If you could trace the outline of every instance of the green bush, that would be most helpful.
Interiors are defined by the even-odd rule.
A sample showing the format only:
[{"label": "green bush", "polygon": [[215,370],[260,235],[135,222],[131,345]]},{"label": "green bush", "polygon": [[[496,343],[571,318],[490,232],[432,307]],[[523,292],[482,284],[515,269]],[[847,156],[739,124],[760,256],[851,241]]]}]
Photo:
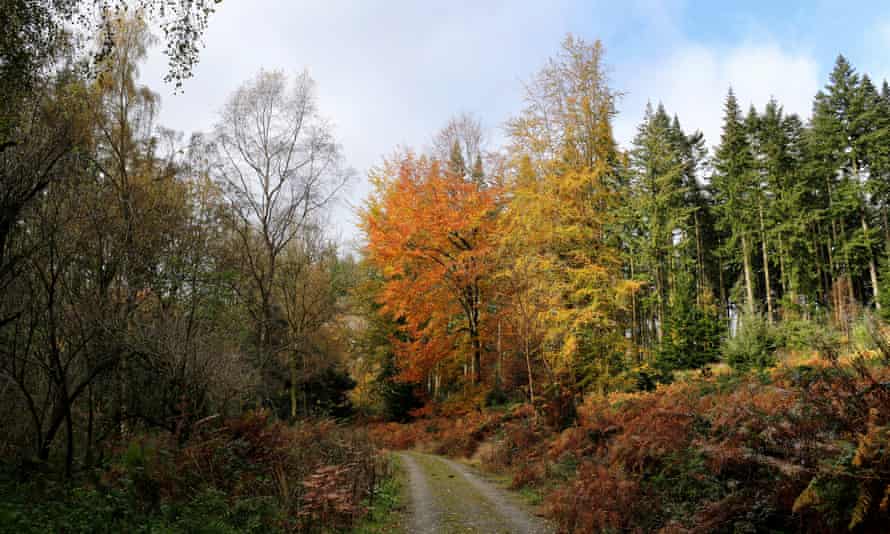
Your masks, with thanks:
[{"label": "green bush", "polygon": [[827,346],[837,346],[840,342],[839,333],[828,325],[818,321],[803,319],[791,319],[780,322],[778,329],[783,345],[789,349],[798,350],[819,350]]},{"label": "green bush", "polygon": [[[701,306],[697,299],[697,286],[688,274],[680,273],[676,282],[677,286],[664,326],[664,334],[656,351],[654,365],[659,381],[666,382],[672,381],[674,371],[701,368],[710,363],[718,361],[720,354],[720,345],[725,333],[725,322],[721,318],[716,307],[709,305]],[[638,382],[647,387],[645,377],[641,376]]]},{"label": "green bush", "polygon": [[485,407],[491,407],[502,406],[508,403],[510,399],[504,389],[498,384],[487,392],[485,396]]},{"label": "green bush", "polygon": [[670,381],[673,370],[698,369],[719,359],[719,349],[724,330],[722,322],[715,314],[705,311],[691,303],[675,306],[666,327],[663,341],[656,354],[655,366],[663,381]]},{"label": "green bush", "polygon": [[397,378],[399,372],[394,355],[390,353],[385,358],[383,364],[375,382],[378,394],[382,400],[383,414],[387,421],[406,422],[412,419],[411,412],[423,406],[423,402],[414,392],[420,388],[420,384],[402,381]]},{"label": "green bush", "polygon": [[741,324],[736,336],[728,339],[724,345],[722,351],[724,360],[734,369],[745,371],[753,369],[763,369],[775,365],[776,361],[776,352],[784,343],[780,330],[770,324],[760,315],[746,315],[741,317]]},{"label": "green bush", "polygon": [[850,337],[851,347],[855,350],[875,350],[879,348],[880,333],[877,320],[871,313],[865,313],[854,322],[851,329]]}]

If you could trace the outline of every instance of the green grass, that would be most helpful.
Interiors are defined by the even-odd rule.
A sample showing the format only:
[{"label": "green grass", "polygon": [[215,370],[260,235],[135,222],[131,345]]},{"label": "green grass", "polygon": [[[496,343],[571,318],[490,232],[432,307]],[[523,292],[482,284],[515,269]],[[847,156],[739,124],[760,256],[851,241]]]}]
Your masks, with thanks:
[{"label": "green grass", "polygon": [[519,489],[518,493],[521,498],[527,505],[534,506],[540,506],[544,500],[544,494],[537,488],[529,486],[526,486]]},{"label": "green grass", "polygon": [[[544,501],[544,497],[548,488],[554,484],[545,487],[533,486],[526,486],[516,489],[512,488],[512,482],[514,475],[512,468],[505,471],[493,471],[484,468],[480,462],[476,461],[464,461],[463,464],[471,467],[477,476],[497,486],[507,492],[512,492],[518,496],[522,503],[528,506],[535,507],[542,505]],[[573,474],[576,466],[572,465],[571,469]]]},{"label": "green grass", "polygon": [[391,469],[391,476],[383,482],[375,492],[374,496],[365,503],[368,507],[368,514],[362,521],[351,530],[351,534],[375,534],[392,533],[397,534],[407,532],[405,527],[406,517],[405,491],[406,485],[405,474],[398,457],[391,454],[389,458]]}]

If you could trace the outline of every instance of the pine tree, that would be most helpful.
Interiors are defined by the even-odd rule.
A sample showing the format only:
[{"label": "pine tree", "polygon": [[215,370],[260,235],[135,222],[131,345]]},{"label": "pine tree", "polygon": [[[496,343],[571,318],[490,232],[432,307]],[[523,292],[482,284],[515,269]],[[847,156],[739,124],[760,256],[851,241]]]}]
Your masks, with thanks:
[{"label": "pine tree", "polygon": [[704,309],[695,303],[696,290],[692,276],[688,273],[682,272],[678,274],[671,316],[666,324],[665,340],[658,348],[655,364],[662,381],[671,382],[673,371],[683,369],[696,369],[718,360],[720,345],[724,329],[720,320],[714,310]]},{"label": "pine tree", "polygon": [[773,292],[770,269],[770,240],[767,235],[766,226],[766,212],[771,211],[774,193],[771,189],[768,177],[769,171],[766,166],[767,160],[759,133],[762,127],[762,121],[756,110],[752,104],[745,120],[745,125],[748,133],[753,159],[753,174],[751,186],[756,203],[757,236],[760,242],[764,286],[764,297],[766,304],[766,316],[769,323],[774,321]]},{"label": "pine tree", "polygon": [[672,274],[676,268],[675,235],[678,230],[684,229],[691,210],[684,205],[684,172],[686,168],[683,158],[682,147],[678,145],[676,132],[672,128],[671,120],[661,105],[653,111],[651,105],[647,105],[643,121],[634,140],[630,156],[630,171],[629,190],[632,208],[628,214],[635,225],[632,236],[631,252],[635,257],[637,276],[645,274],[647,284],[652,288],[649,297],[651,301],[651,318],[648,322],[656,334],[656,338],[660,343],[668,316]]},{"label": "pine tree", "polygon": [[471,177],[474,182],[481,187],[481,186],[485,185],[485,176],[483,164],[482,160],[481,155],[477,155],[473,165],[471,173]]},{"label": "pine tree", "polygon": [[[830,238],[826,245],[830,266],[832,285],[836,285],[842,275],[845,279],[846,295],[833,291],[833,306],[838,313],[845,308],[844,301],[855,301],[855,287],[870,286],[875,305],[880,306],[875,253],[875,238],[870,220],[872,216],[865,185],[869,170],[870,148],[876,144],[870,130],[870,117],[879,112],[881,99],[868,78],[861,78],[843,56],[839,56],[824,91],[820,91],[816,96],[809,137],[810,171],[825,185],[826,211],[825,224],[830,230]],[[869,279],[867,283],[861,278],[861,266],[867,266]]]},{"label": "pine tree", "polygon": [[462,153],[461,145],[459,140],[455,139],[452,145],[451,151],[449,156],[448,167],[447,166],[448,171],[457,176],[462,177],[466,177],[466,165]]},{"label": "pine tree", "polygon": [[885,253],[890,244],[890,221],[888,221],[888,209],[890,209],[890,84],[885,80],[882,85],[881,93],[876,100],[871,114],[872,130],[870,134],[869,153],[870,164],[868,186],[869,193],[880,213],[881,224],[884,236],[884,245]]},{"label": "pine tree", "polygon": [[803,273],[809,270],[803,268],[813,257],[807,242],[807,230],[812,218],[812,212],[804,204],[809,186],[802,171],[802,149],[801,144],[802,126],[798,117],[794,116],[785,117],[781,106],[772,98],[758,119],[756,127],[752,133],[756,146],[762,216],[761,231],[764,251],[768,248],[773,251],[772,264],[764,252],[764,269],[778,266],[778,294],[783,295],[785,303],[793,308],[798,308]]},{"label": "pine tree", "polygon": [[708,164],[707,151],[703,134],[699,131],[686,135],[680,125],[678,117],[674,116],[671,128],[675,143],[680,151],[684,166],[683,181],[682,186],[685,197],[683,201],[688,214],[688,218],[685,230],[684,253],[687,262],[693,262],[696,291],[696,304],[701,306],[706,302],[713,302],[719,287],[714,285],[720,279],[719,268],[713,251],[718,247],[720,239],[715,224],[711,198],[707,187],[700,183],[699,178],[705,171]]},{"label": "pine tree", "polygon": [[749,315],[755,312],[754,284],[751,260],[751,253],[753,232],[753,221],[757,221],[756,212],[756,189],[754,185],[753,161],[747,130],[735,95],[730,88],[724,106],[724,123],[720,144],[715,153],[714,164],[715,172],[712,178],[712,190],[714,195],[719,225],[729,233],[730,239],[725,245],[727,252],[737,247],[742,262],[745,291],[745,310]]},{"label": "pine tree", "polygon": [[860,203],[859,208],[859,217],[861,232],[856,231],[856,240],[860,243],[868,266],[873,302],[876,308],[880,310],[881,304],[879,296],[880,290],[877,274],[876,246],[878,238],[873,230],[872,211],[868,195],[869,183],[873,182],[872,173],[880,168],[881,153],[885,150],[888,139],[886,125],[882,124],[881,98],[868,76],[863,75],[855,95],[854,115],[851,127],[854,136],[852,141],[853,149],[850,155],[853,174]]}]

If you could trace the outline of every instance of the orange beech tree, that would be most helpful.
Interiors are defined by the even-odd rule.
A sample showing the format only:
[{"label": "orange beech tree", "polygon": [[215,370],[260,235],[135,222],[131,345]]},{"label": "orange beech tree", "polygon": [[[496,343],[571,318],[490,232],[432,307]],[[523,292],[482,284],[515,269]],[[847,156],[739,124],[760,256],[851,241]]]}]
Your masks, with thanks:
[{"label": "orange beech tree", "polygon": [[370,174],[375,190],[362,213],[362,224],[367,237],[367,258],[383,272],[385,282],[378,298],[384,312],[399,320],[404,339],[395,342],[403,379],[422,380],[440,362],[452,355],[469,355],[473,383],[482,381],[483,336],[491,297],[496,243],[495,221],[499,199],[497,189],[488,188],[442,168],[437,160],[409,154],[385,164]]}]

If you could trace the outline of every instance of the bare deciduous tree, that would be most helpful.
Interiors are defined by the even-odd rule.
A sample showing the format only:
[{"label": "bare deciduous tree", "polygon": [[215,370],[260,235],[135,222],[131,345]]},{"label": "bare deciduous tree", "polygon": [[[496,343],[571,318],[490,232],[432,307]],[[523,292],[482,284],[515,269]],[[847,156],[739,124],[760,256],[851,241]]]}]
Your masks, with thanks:
[{"label": "bare deciduous tree", "polygon": [[446,125],[434,135],[432,143],[432,155],[441,161],[450,161],[453,156],[452,152],[457,147],[460,154],[460,159],[464,166],[462,170],[463,175],[471,177],[479,170],[474,168],[487,158],[486,151],[488,140],[480,121],[477,117],[469,113],[462,113],[451,118]]},{"label": "bare deciduous tree", "polygon": [[258,356],[262,367],[274,357],[279,349],[273,339],[274,319],[273,291],[281,254],[304,230],[310,220],[328,206],[350,178],[352,172],[344,166],[340,147],[334,138],[331,125],[319,115],[316,105],[313,81],[305,71],[291,80],[283,73],[261,71],[233,94],[225,106],[215,132],[218,161],[217,174],[231,208],[233,231],[240,246],[240,262],[247,279],[242,295],[250,310],[256,327]]},{"label": "bare deciduous tree", "polygon": [[290,370],[290,390],[291,418],[297,418],[297,393],[300,382],[316,369],[309,369],[311,357],[324,352],[322,346],[324,342],[323,328],[335,319],[337,312],[337,296],[333,268],[336,262],[336,247],[331,243],[325,241],[322,233],[317,228],[311,228],[298,239],[292,242],[282,257],[281,274],[276,284],[282,305],[282,311],[288,326],[288,345],[286,355]]}]

